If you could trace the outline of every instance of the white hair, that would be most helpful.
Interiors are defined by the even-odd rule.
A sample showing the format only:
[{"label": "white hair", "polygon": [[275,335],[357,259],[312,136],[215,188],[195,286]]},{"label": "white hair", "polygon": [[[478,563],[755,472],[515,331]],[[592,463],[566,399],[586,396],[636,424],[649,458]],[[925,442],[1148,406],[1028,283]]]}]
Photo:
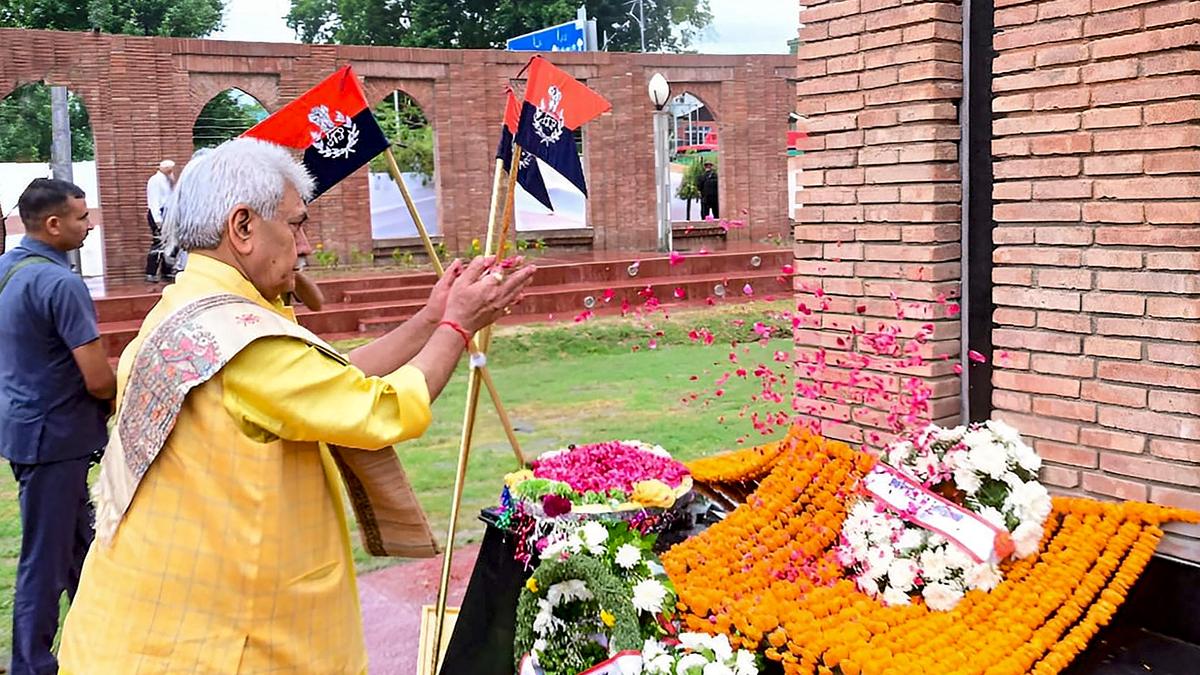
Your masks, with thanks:
[{"label": "white hair", "polygon": [[289,183],[306,203],[311,199],[315,183],[303,165],[281,146],[253,138],[238,138],[226,142],[201,156],[199,152],[187,163],[168,201],[163,229],[167,239],[186,251],[216,249],[223,237],[227,218],[237,205],[248,206],[265,219],[273,219]]}]

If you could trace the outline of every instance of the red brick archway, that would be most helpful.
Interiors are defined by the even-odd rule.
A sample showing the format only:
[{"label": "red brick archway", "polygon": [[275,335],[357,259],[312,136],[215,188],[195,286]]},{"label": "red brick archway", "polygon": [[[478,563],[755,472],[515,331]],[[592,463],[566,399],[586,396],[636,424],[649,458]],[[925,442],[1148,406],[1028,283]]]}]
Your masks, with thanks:
[{"label": "red brick archway", "polygon": [[[346,62],[355,65],[373,102],[399,88],[421,105],[437,136],[437,165],[447,178],[439,186],[442,233],[448,250],[461,251],[483,230],[491,181],[492,159],[503,103],[500,93],[528,56],[506,52],[227,42],[0,29],[0,88],[5,94],[20,83],[42,80],[70,87],[87,104],[95,138],[98,177],[109,226],[104,229],[107,273],[112,281],[135,280],[150,237],[144,225],[144,183],[161,157],[190,157],[193,123],[204,103],[223,90],[238,87],[273,111]],[[555,62],[609,98],[614,110],[587,128],[588,166],[591,176],[587,237],[595,250],[649,249],[655,246],[651,105],[645,92],[651,74],[662,71],[677,91],[691,91],[707,102],[721,119],[724,210],[746,220],[749,227],[731,232],[730,238],[756,240],[788,231],[786,153],[787,113],[794,107],[795,60],[787,56],[746,56],[591,53],[554,55]],[[366,171],[359,178],[348,180],[313,205],[314,239],[345,250],[372,248]]]}]

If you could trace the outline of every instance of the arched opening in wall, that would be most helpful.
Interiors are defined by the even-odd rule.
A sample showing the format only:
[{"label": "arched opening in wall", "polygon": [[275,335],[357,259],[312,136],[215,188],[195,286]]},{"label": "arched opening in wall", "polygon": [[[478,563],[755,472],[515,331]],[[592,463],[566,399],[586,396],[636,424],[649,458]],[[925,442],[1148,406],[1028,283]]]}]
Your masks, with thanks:
[{"label": "arched opening in wall", "polygon": [[[587,197],[578,187],[545,162],[523,152],[522,163],[537,162],[538,171],[529,179],[536,183],[527,190],[522,184],[517,184],[514,206],[515,231],[529,233],[528,239],[540,239],[538,233],[550,233],[559,231],[584,229],[588,227],[587,208]],[[581,127],[574,134],[577,154],[589,189],[593,177],[588,171],[588,145],[586,127]],[[549,206],[531,193],[540,190],[536,184],[539,177],[544,188],[543,197],[550,201]]]},{"label": "arched opening in wall", "polygon": [[[18,244],[26,232],[16,209],[19,196],[33,179],[55,177],[52,167],[54,131],[52,119],[52,87],[42,82],[35,82],[18,87],[0,101],[0,221],[5,251]],[[85,192],[91,222],[97,227],[89,234],[80,252],[81,270],[86,278],[99,280],[104,274],[103,230],[104,220],[99,193],[94,150],[94,140],[87,110],[82,99],[68,90],[66,94],[68,129],[63,130],[70,135],[70,180]]]},{"label": "arched opening in wall", "polygon": [[208,101],[201,110],[193,125],[193,149],[210,148],[236,137],[267,117],[269,113],[259,101],[249,94],[237,88],[231,88],[221,92]]},{"label": "arched opening in wall", "polygon": [[[421,220],[431,236],[440,233],[436,186],[437,174],[434,130],[425,113],[413,98],[401,90],[395,90],[376,105],[373,113],[389,139],[406,187],[409,191]],[[389,172],[386,156],[382,154],[370,162],[370,201],[372,234],[374,241],[384,243],[418,237],[418,230],[398,186]]]},{"label": "arched opening in wall", "polygon": [[788,208],[789,218],[794,221],[801,206],[801,199],[803,188],[803,177],[802,160],[804,152],[802,148],[807,135],[808,121],[805,117],[796,112],[790,112],[788,118],[787,146],[788,168]]},{"label": "arched opening in wall", "polygon": [[687,91],[672,98],[667,107],[673,114],[671,145],[673,152],[671,167],[672,193],[671,216],[673,222],[688,222],[720,218],[718,169],[719,139],[717,122],[710,108],[696,96]]}]

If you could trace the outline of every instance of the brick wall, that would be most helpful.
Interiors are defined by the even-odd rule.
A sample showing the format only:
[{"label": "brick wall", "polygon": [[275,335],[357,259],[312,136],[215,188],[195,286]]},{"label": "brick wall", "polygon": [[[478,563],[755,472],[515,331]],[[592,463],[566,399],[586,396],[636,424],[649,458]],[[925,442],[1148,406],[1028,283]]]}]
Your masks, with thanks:
[{"label": "brick wall", "polygon": [[[881,323],[899,324],[910,337],[924,323],[933,323],[936,331],[923,356],[958,355],[960,323],[937,298],[957,295],[960,275],[960,185],[956,102],[961,96],[961,13],[957,3],[890,0],[805,1],[799,53],[798,113],[807,116],[808,140],[803,147],[800,200],[795,231],[796,285],[821,287],[833,301],[820,329],[800,329],[795,336],[802,353],[821,345],[836,354],[839,339],[850,340],[850,326],[874,329]],[[886,424],[874,407],[831,404],[812,412],[828,421],[827,435],[867,443]],[[952,361],[935,360],[903,372],[923,378],[933,388],[932,417],[945,423],[957,420],[960,403]],[[897,322],[892,293],[903,303],[910,319]],[[890,391],[899,391],[895,379]]]},{"label": "brick wall", "polygon": [[[375,101],[399,88],[415,97],[434,127],[440,228],[450,251],[462,250],[485,229],[495,145],[503,104],[502,90],[528,57],[515,53],[479,50],[430,50],[347,46],[241,43],[0,29],[0,97],[23,83],[41,80],[70,87],[87,105],[94,133],[100,197],[106,216],[104,239],[107,272],[115,282],[140,278],[149,241],[145,220],[144,185],[160,159],[190,157],[193,120],[210,97],[233,86],[254,95],[269,110],[276,109],[346,62],[353,63]],[[653,73],[661,70],[677,92],[694,91],[715,111],[721,137],[722,214],[747,221],[747,227],[730,233],[733,241],[755,241],[787,232],[786,147],[787,118],[794,100],[790,83],[795,63],[789,56],[748,56],[591,53],[554,55],[555,62],[612,100],[614,111],[590,124],[586,131],[586,168],[590,182],[589,217],[596,249],[650,249],[656,245],[651,109],[645,86]],[[372,249],[367,182],[365,168],[312,205],[314,240],[343,251]]]},{"label": "brick wall", "polygon": [[[994,254],[995,346],[1008,354],[996,360],[994,404],[998,416],[1017,424],[1049,463],[1042,478],[1059,490],[1105,498],[1133,499],[1200,509],[1200,50],[1200,1],[1064,0],[1049,2],[997,0],[994,75],[995,246]],[[1174,526],[1158,550],[1200,561],[1200,527]]]}]

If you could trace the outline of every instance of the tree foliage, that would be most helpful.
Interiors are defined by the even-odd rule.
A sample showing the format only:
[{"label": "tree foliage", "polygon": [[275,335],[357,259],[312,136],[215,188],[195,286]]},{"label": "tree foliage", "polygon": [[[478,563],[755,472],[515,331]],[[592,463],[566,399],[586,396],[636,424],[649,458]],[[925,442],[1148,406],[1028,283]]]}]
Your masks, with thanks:
[{"label": "tree foliage", "polygon": [[235,89],[222,92],[208,101],[197,117],[193,127],[193,145],[195,149],[213,147],[238,136],[266,117],[268,112],[253,98]]},{"label": "tree foliage", "polygon": [[9,27],[79,31],[95,29],[110,33],[178,37],[201,37],[221,28],[224,0],[0,0],[0,26]]},{"label": "tree foliage", "polygon": [[[50,109],[50,88],[42,83],[32,83],[18,88],[0,102],[0,162],[49,162],[51,158],[52,131]],[[86,108],[78,97],[69,94],[68,102],[71,131],[72,161],[84,161],[94,159],[93,140]]]},{"label": "tree foliage", "polygon": [[[446,48],[503,48],[506,39],[573,19],[580,0],[293,0],[287,21],[302,42]],[[692,45],[712,19],[708,0],[645,0],[646,46],[647,51],[682,51]],[[588,16],[596,19],[600,40],[608,33],[608,49],[615,51],[640,51],[641,35],[636,21],[631,17],[628,0],[586,0]]]},{"label": "tree foliage", "polygon": [[[78,31],[96,29],[110,33],[178,37],[202,37],[220,28],[225,0],[0,0],[0,27]],[[18,89],[0,102],[0,161],[49,162],[50,139],[52,135],[49,88],[39,82]],[[86,110],[78,98],[72,97],[69,102],[72,138],[72,159],[78,161],[93,158],[93,140]]]},{"label": "tree foliage", "polygon": [[[396,98],[389,97],[374,107],[374,114],[385,134],[392,143],[394,154],[401,172],[419,174],[425,184],[432,180],[434,172],[433,130],[420,107],[409,96],[398,92]],[[374,172],[387,172],[386,158],[381,154],[372,160],[370,167]]]}]

